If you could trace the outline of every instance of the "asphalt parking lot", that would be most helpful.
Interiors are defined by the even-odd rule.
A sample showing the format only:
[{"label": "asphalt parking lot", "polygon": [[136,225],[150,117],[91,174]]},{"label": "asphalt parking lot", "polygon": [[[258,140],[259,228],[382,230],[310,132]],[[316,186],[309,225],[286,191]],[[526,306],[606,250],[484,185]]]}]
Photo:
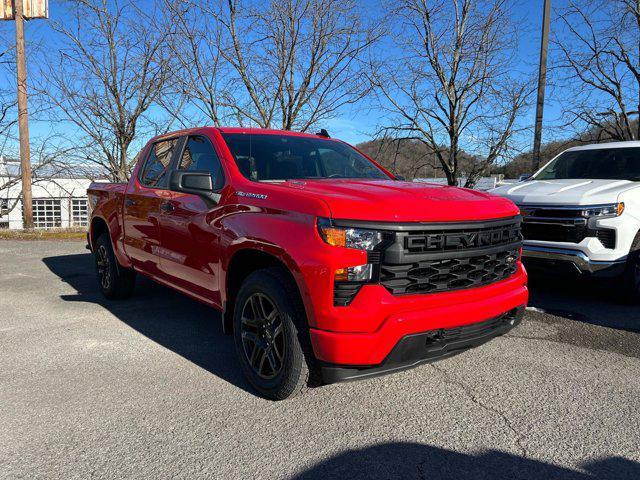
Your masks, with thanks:
[{"label": "asphalt parking lot", "polygon": [[91,259],[82,242],[0,242],[0,478],[256,478],[549,479],[640,479],[640,307],[619,304],[603,286],[541,281],[533,284],[531,306],[522,325],[506,336],[462,355],[395,375],[313,389],[302,397],[276,404],[257,397],[244,380],[236,362],[231,338],[222,335],[217,312],[146,280],[139,283],[134,298],[124,302],[107,302],[96,290]]}]

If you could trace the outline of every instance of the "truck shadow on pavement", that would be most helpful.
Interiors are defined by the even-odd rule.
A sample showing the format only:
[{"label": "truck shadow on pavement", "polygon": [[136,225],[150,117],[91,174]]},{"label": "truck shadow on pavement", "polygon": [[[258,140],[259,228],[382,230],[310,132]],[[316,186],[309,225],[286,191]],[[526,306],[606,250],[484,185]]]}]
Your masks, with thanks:
[{"label": "truck shadow on pavement", "polygon": [[511,480],[522,479],[551,480],[555,479],[570,480],[619,480],[640,478],[640,463],[620,457],[609,457],[592,461],[580,466],[583,472],[573,470],[532,459],[493,450],[475,455],[466,454],[423,444],[398,442],[375,445],[367,448],[345,451],[320,463],[292,478],[299,480],[356,479],[413,479],[436,480]]},{"label": "truck shadow on pavement", "polygon": [[616,291],[616,283],[620,279],[612,279],[607,282],[583,279],[545,276],[539,275],[530,275],[529,282],[530,297],[529,306],[556,316],[600,326],[633,332],[640,332],[640,306],[622,301]]},{"label": "truck shadow on pavement", "polygon": [[141,334],[228,382],[254,395],[256,394],[245,380],[239,365],[235,360],[235,349],[232,338],[222,333],[220,313],[213,309],[168,288],[162,286],[138,274],[135,291],[132,297],[123,301],[111,301],[104,298],[97,287],[92,256],[87,253],[49,257],[42,259],[48,269],[77,291],[76,294],[60,296],[64,301],[75,302],[86,302],[101,305],[121,321]]}]

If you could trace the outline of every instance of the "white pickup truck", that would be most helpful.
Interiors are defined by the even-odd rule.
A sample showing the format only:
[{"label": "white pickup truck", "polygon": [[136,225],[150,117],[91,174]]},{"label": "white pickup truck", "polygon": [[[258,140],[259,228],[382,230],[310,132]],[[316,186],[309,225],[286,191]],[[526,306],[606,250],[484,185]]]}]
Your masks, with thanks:
[{"label": "white pickup truck", "polygon": [[550,267],[555,270],[566,267],[581,274],[622,278],[620,286],[633,300],[640,297],[640,141],[630,141],[581,146],[568,149],[557,156],[526,180],[497,188],[490,192],[509,198],[520,207],[523,218],[523,233],[524,237],[523,258],[530,267]]}]

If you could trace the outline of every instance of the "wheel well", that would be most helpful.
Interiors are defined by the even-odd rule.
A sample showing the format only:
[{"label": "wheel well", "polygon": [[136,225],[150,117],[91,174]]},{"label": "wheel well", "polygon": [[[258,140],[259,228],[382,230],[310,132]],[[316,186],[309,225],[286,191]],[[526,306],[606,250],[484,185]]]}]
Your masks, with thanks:
[{"label": "wheel well", "polygon": [[109,231],[108,226],[105,220],[99,217],[95,217],[91,223],[91,243],[92,249],[95,244],[96,240],[104,233],[108,233]]},{"label": "wheel well", "polygon": [[226,281],[226,293],[225,312],[223,320],[223,331],[228,334],[232,332],[233,326],[233,314],[236,297],[244,280],[253,272],[267,268],[277,267],[286,273],[299,295],[300,293],[296,282],[290,270],[283,261],[272,255],[259,250],[251,249],[244,249],[235,253],[230,262],[227,270]]}]

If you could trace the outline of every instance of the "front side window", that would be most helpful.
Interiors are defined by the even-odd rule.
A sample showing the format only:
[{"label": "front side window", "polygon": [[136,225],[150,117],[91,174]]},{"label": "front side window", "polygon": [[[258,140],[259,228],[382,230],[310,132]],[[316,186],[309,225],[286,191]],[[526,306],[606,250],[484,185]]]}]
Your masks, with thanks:
[{"label": "front side window", "polygon": [[563,153],[545,167],[535,176],[534,180],[579,179],[599,179],[640,181],[640,148],[614,148],[604,149],[594,149],[571,151]]},{"label": "front side window", "polygon": [[292,179],[316,179],[339,178],[362,179],[391,179],[388,175],[368,159],[355,150],[342,142],[318,138],[268,134],[222,134],[242,174],[247,178],[254,181],[276,181]]},{"label": "front side window", "polygon": [[211,173],[214,186],[221,188],[223,181],[223,177],[220,159],[216,153],[214,148],[208,139],[200,136],[191,136],[188,139],[177,167],[178,170],[195,171],[206,171]]},{"label": "front side window", "polygon": [[142,173],[139,178],[145,186],[161,188],[165,187],[167,182],[170,164],[173,154],[179,139],[170,139],[153,144]]}]

